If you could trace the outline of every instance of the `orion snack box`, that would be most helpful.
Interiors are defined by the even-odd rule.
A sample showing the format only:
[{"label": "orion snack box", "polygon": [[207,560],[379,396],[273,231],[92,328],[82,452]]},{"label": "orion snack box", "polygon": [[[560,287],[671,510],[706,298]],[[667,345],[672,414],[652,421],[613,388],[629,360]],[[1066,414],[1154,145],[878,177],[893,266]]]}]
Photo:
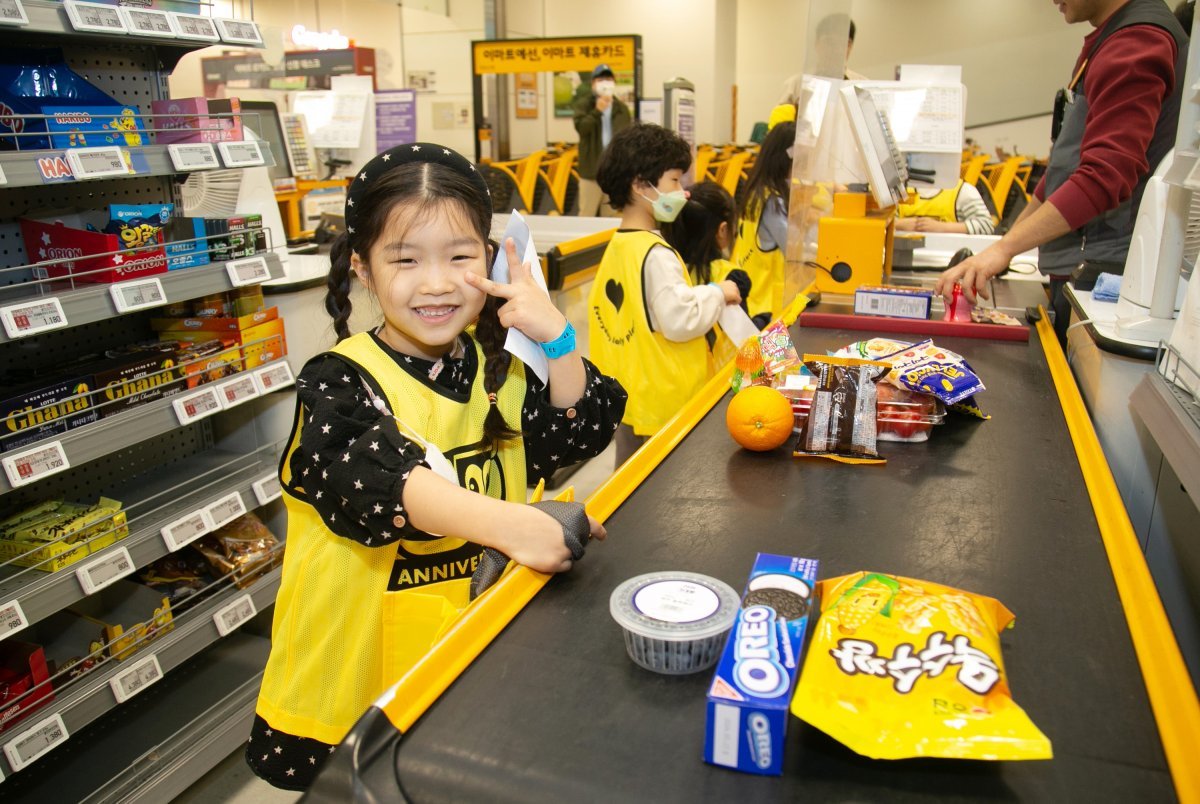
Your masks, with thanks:
[{"label": "orion snack box", "polygon": [[781,775],[790,698],[801,660],[818,571],[818,560],[758,553],[739,610],[708,693],[704,760],[711,764],[762,775]]},{"label": "orion snack box", "polygon": [[4,392],[7,398],[0,402],[0,452],[16,449],[48,437],[98,420],[100,415],[91,396],[92,377],[79,374],[57,379],[42,379]]},{"label": "orion snack box", "polygon": [[33,263],[47,263],[35,265],[33,271],[38,278],[70,277],[77,283],[110,283],[162,273],[167,270],[165,255],[161,245],[131,250],[118,235],[102,231],[109,223],[104,213],[95,211],[69,211],[42,217],[21,217],[19,223],[27,257]]}]

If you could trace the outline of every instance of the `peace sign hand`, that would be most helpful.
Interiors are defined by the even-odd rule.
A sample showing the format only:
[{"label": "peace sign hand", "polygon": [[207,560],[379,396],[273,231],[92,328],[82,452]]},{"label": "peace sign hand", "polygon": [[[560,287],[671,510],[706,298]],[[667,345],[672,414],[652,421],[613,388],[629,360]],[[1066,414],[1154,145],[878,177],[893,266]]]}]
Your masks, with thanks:
[{"label": "peace sign hand", "polygon": [[533,280],[532,267],[518,258],[513,238],[506,238],[504,247],[509,269],[510,282],[504,285],[472,273],[466,274],[466,283],[486,293],[507,300],[498,310],[499,321],[506,329],[514,327],[533,340],[542,343],[550,342],[561,335],[566,326],[566,319],[556,308],[546,292]]}]

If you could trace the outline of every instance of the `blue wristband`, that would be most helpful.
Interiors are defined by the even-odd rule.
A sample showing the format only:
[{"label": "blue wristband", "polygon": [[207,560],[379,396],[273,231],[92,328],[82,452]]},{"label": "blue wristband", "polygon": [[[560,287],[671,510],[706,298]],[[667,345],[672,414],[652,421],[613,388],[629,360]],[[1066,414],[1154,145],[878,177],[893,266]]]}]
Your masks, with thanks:
[{"label": "blue wristband", "polygon": [[557,338],[552,341],[539,344],[548,359],[553,359],[561,357],[575,350],[576,346],[576,332],[572,324],[568,321],[563,331]]}]

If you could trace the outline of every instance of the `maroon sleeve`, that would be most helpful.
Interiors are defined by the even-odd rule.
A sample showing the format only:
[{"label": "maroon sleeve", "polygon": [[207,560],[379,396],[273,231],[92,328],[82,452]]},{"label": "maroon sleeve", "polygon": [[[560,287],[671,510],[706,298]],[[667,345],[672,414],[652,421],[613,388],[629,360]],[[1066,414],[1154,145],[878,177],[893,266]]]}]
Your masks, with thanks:
[{"label": "maroon sleeve", "polygon": [[1048,199],[1073,228],[1078,228],[1096,216],[1114,208],[1130,197],[1140,175],[1155,167],[1148,165],[1146,153],[1164,100],[1173,91],[1176,47],[1171,35],[1157,26],[1138,25],[1126,28],[1112,35],[1091,59],[1084,78],[1088,109],[1079,165],[1065,184],[1058,188]]}]

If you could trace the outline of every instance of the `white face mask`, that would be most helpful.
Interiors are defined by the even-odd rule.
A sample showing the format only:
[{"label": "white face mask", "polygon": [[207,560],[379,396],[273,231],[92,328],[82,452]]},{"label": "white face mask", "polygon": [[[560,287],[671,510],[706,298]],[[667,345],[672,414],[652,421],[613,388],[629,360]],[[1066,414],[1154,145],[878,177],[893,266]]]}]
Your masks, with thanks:
[{"label": "white face mask", "polygon": [[599,97],[611,97],[615,92],[615,82],[610,80],[604,80],[602,81],[598,81],[594,86],[595,94]]},{"label": "white face mask", "polygon": [[641,197],[652,204],[652,214],[656,221],[667,223],[673,222],[678,216],[688,201],[688,192],[680,190],[664,193],[654,188],[658,195],[656,199],[652,200],[647,196],[639,193]]}]

